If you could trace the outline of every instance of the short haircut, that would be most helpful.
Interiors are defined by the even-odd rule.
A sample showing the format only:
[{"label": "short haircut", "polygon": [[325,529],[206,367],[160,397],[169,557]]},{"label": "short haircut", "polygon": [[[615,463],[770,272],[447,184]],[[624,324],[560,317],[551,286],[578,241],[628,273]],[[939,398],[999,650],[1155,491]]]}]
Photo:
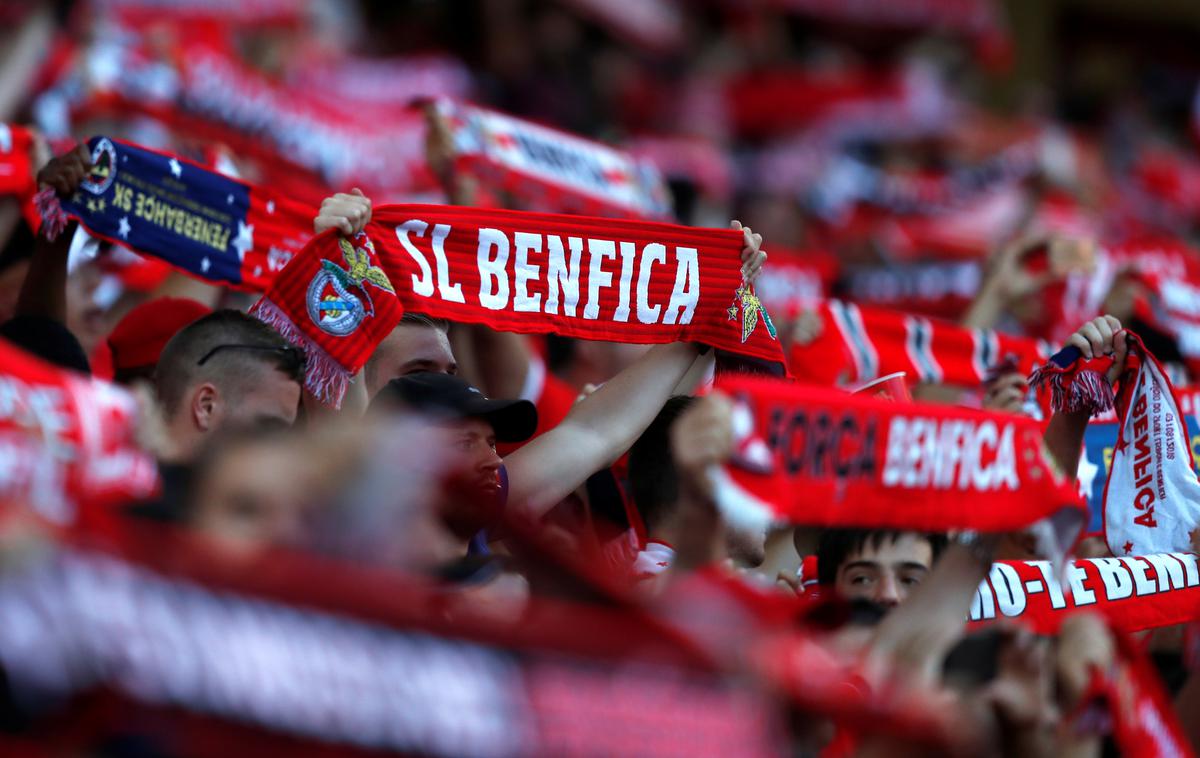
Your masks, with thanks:
[{"label": "short haircut", "polygon": [[402,316],[399,325],[404,326],[419,326],[437,329],[444,332],[448,332],[450,325],[448,320],[431,317],[420,313],[405,312]]},{"label": "short haircut", "polygon": [[[164,347],[154,374],[154,379],[158,398],[168,418],[172,417],[179,409],[189,388],[201,381],[212,381],[221,391],[235,395],[252,385],[257,377],[256,370],[265,366],[277,370],[299,384],[303,384],[303,364],[287,356],[295,354],[288,342],[273,328],[260,320],[237,310],[223,309],[204,316],[179,331]],[[215,354],[201,367],[198,362],[216,348],[223,345],[259,348],[223,350]]]},{"label": "short haircut", "polygon": [[689,396],[674,396],[669,399],[656,417],[629,451],[628,472],[634,504],[647,530],[653,530],[666,521],[676,508],[679,495],[678,475],[674,464],[670,441],[670,427],[697,399]]},{"label": "short haircut", "polygon": [[[895,541],[907,533],[913,533],[908,530],[890,529],[827,529],[820,536],[817,549],[817,562],[818,582],[822,585],[830,585],[835,583],[838,570],[850,556],[861,551],[865,546],[876,550],[884,543]],[[929,542],[931,549],[932,559],[935,563],[947,542],[945,534],[915,532],[917,536]]]}]

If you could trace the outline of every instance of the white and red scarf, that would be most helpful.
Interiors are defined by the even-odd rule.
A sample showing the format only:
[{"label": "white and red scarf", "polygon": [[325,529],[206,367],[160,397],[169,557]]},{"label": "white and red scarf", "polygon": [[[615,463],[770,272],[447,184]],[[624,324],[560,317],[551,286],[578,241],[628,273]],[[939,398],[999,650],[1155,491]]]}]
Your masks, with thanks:
[{"label": "white and red scarf", "polygon": [[758,521],[778,520],[819,526],[896,528],[929,531],[1011,531],[1050,518],[1058,550],[1072,545],[1087,515],[1073,481],[1059,473],[1043,447],[1041,425],[1028,417],[919,403],[894,403],[863,395],[767,379],[738,376],[719,380],[716,388],[733,397],[735,408],[734,432],[739,452],[716,473],[718,499],[726,514],[758,514]]},{"label": "white and red scarf", "polygon": [[1056,354],[1030,377],[1031,386],[1049,388],[1052,411],[1104,411],[1116,407],[1120,426],[1104,494],[1104,533],[1110,549],[1116,556],[1136,556],[1191,549],[1191,533],[1200,521],[1200,483],[1197,479],[1186,428],[1172,385],[1154,356],[1147,351],[1138,336],[1126,331],[1129,350],[1116,395],[1104,376],[1114,361],[1110,355],[1085,360],[1078,349],[1070,346]]},{"label": "white and red scarf", "polygon": [[783,357],[771,318],[741,274],[742,232],[693,228],[653,222],[430,205],[378,206],[364,232],[351,241],[330,233],[319,235],[281,274],[253,311],[309,353],[309,388],[328,402],[338,402],[347,382],[407,311],[519,333],[555,333],[571,337],[644,344],[694,341],[782,367]]},{"label": "white and red scarf", "polygon": [[[227,144],[241,157],[257,162],[264,183],[288,196],[316,203],[332,188],[361,187],[370,195],[406,196],[438,189],[434,178],[424,167],[424,119],[419,112],[401,105],[355,101],[351,107],[317,88],[293,86],[274,80],[237,59],[233,47],[215,38],[188,39],[178,27],[180,36],[166,57],[150,44],[128,43],[97,45],[81,51],[76,68],[67,70],[59,83],[42,95],[76,121],[137,116],[158,120],[183,137]],[[70,124],[61,124],[46,133],[62,133]],[[106,72],[104,77],[93,76],[95,70]]]},{"label": "white and red scarf", "polygon": [[121,388],[90,377],[59,369],[0,339],[0,461],[0,504],[32,508],[40,517],[57,527],[99,526],[110,521],[112,506],[153,494],[159,484],[154,459],[138,447],[134,436],[138,408],[133,397]]},{"label": "white and red scarf", "polygon": [[821,319],[820,331],[811,341],[794,343],[789,356],[789,370],[798,380],[825,385],[848,385],[864,383],[897,372],[905,372],[908,383],[935,383],[974,387],[988,379],[990,371],[1008,356],[1015,356],[1018,370],[1026,374],[1049,355],[1048,346],[1036,340],[1011,336],[991,330],[971,330],[948,321],[830,299],[815,312]]},{"label": "white and red scarf", "polygon": [[658,220],[664,220],[670,217],[670,199],[661,175],[654,165],[606,145],[494,111],[442,98],[435,103],[448,122],[454,139],[458,168],[475,176],[488,187],[514,194],[530,209]]},{"label": "white and red scarf", "polygon": [[1041,634],[1055,634],[1064,619],[1070,614],[1084,610],[1101,613],[1116,630],[1133,632],[1189,622],[1200,615],[1200,567],[1193,553],[1157,553],[1148,555],[1073,560],[1063,565],[1061,573],[1048,561],[998,561],[980,585],[972,602],[969,619],[973,624],[1011,618]]}]

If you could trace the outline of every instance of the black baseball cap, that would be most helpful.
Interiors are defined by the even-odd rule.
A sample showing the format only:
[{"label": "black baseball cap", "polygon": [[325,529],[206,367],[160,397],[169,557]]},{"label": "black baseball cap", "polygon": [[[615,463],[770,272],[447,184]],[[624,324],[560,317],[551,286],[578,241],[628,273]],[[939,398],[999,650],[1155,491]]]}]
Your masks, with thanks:
[{"label": "black baseball cap", "polygon": [[494,430],[498,442],[522,442],[532,436],[537,426],[537,409],[531,401],[516,399],[489,399],[463,379],[449,374],[430,372],[420,372],[392,380],[382,388],[372,403],[372,408],[406,406],[415,410],[448,418],[478,418],[488,422]]}]

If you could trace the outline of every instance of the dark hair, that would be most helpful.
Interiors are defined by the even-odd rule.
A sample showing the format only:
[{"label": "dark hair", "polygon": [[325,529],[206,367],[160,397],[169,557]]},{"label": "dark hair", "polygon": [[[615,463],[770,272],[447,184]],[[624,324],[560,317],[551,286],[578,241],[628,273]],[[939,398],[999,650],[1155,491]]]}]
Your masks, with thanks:
[{"label": "dark hair", "polygon": [[87,356],[78,340],[64,324],[53,318],[36,315],[17,315],[0,325],[0,336],[16,346],[54,365],[86,374],[91,373]]},{"label": "dark hair", "polygon": [[[271,326],[241,311],[222,309],[202,317],[179,331],[164,347],[154,374],[154,379],[158,398],[169,418],[180,406],[189,387],[203,378],[224,383],[224,391],[231,391],[254,378],[253,370],[264,365],[272,367],[299,384],[303,384],[303,363],[294,359],[295,349]],[[222,345],[256,348],[212,351]],[[210,359],[199,365],[200,360],[211,353]]]},{"label": "dark hair", "polygon": [[835,582],[838,570],[846,561],[849,556],[859,552],[865,547],[876,549],[884,543],[897,541],[903,534],[912,533],[926,540],[930,545],[933,559],[935,563],[946,544],[946,535],[938,533],[924,533],[895,529],[827,529],[820,536],[817,549],[817,568],[819,585],[830,585]]},{"label": "dark hair", "polygon": [[689,396],[673,396],[665,403],[663,408],[630,449],[628,463],[628,472],[634,504],[648,531],[663,523],[675,508],[679,492],[678,476],[673,461],[670,442],[670,427],[696,399]]}]

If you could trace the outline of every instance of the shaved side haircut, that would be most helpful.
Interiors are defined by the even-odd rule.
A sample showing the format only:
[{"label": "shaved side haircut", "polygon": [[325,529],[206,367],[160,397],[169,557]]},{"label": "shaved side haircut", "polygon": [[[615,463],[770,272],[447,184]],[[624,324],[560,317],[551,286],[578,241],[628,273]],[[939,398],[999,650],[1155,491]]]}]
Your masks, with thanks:
[{"label": "shaved side haircut", "polygon": [[304,366],[303,352],[292,346],[272,327],[241,311],[225,309],[216,311],[190,324],[174,336],[163,349],[154,376],[157,395],[167,417],[171,418],[179,411],[188,388],[200,382],[211,382],[224,394],[235,397],[252,387],[265,369],[277,370],[303,386]]}]

